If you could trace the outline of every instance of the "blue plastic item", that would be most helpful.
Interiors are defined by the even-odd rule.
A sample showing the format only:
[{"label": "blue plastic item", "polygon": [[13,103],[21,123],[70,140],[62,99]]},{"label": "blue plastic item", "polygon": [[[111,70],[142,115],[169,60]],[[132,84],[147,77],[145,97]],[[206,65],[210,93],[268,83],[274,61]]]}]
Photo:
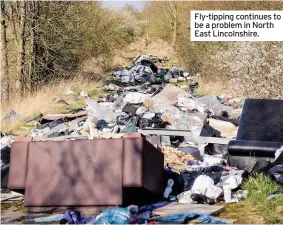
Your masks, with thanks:
[{"label": "blue plastic item", "polygon": [[64,214],[62,219],[60,220],[60,224],[86,224],[95,218],[93,217],[95,216],[91,217],[90,215],[90,217],[83,215],[78,211],[76,211],[66,210]]},{"label": "blue plastic item", "polygon": [[127,208],[109,208],[104,211],[96,217],[96,224],[125,224],[130,223],[131,219],[131,213],[129,209]]}]

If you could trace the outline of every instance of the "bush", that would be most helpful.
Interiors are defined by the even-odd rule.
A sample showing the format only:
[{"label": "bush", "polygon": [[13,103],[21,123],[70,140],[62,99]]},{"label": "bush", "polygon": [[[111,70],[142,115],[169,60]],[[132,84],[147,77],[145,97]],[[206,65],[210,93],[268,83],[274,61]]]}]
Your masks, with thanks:
[{"label": "bush", "polygon": [[207,65],[203,69],[203,74],[206,75],[212,71],[214,74],[218,74],[227,78],[232,90],[237,93],[247,97],[260,98],[283,98],[283,89],[282,85],[283,79],[283,44],[278,42],[267,43],[261,42],[239,42],[229,46],[229,48],[220,50],[207,59]]}]

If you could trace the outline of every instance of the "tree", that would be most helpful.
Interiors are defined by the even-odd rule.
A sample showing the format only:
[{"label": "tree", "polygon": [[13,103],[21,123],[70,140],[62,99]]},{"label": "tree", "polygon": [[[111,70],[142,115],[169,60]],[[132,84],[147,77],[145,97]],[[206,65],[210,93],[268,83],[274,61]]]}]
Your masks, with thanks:
[{"label": "tree", "polygon": [[2,66],[2,84],[3,98],[7,99],[11,94],[14,95],[18,93],[21,97],[38,90],[42,86],[60,79],[68,79],[74,77],[77,73],[80,64],[86,59],[91,58],[95,58],[99,66],[108,67],[111,62],[116,50],[120,49],[131,42],[139,33],[138,21],[134,12],[130,11],[114,11],[102,8],[100,2],[58,2],[38,1],[34,0],[30,1],[6,1],[1,4],[1,52],[3,61]]},{"label": "tree", "polygon": [[151,33],[156,34],[162,38],[166,40],[171,42],[172,45],[175,45],[177,39],[178,27],[179,23],[178,22],[178,6],[179,2],[175,1],[157,1],[155,2],[149,2],[146,6],[145,11],[147,14],[149,24],[149,29]]},{"label": "tree", "polygon": [[27,14],[27,2],[23,1],[24,2],[21,2],[19,6],[20,14],[20,27],[19,25],[20,32],[20,36],[18,60],[18,75],[20,82],[20,88],[21,96],[24,96],[25,92],[26,85],[26,75],[25,71],[26,61],[26,26],[27,20],[26,22],[27,17],[26,12]]},{"label": "tree", "polygon": [[8,52],[7,29],[7,19],[6,4],[5,2],[1,2],[1,12],[2,16],[1,25],[1,52],[3,53],[2,58],[2,63],[1,61],[2,68],[1,81],[2,79],[1,85],[2,83],[2,92],[1,94],[2,100],[9,101],[9,65],[8,56]]}]

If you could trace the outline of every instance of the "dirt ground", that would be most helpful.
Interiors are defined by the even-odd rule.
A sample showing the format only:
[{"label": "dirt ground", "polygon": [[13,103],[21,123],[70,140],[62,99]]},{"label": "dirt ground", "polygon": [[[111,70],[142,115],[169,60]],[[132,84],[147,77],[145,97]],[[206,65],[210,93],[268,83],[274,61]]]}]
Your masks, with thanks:
[{"label": "dirt ground", "polygon": [[[237,203],[225,204],[225,208],[216,216],[223,219],[229,219],[236,220],[235,223],[240,224],[263,224],[264,222],[263,218],[256,212],[253,206],[250,201],[246,200]],[[17,224],[21,224],[23,220],[47,216],[51,213],[29,213],[25,210],[23,201],[18,202],[6,203],[1,203],[1,223],[4,224],[12,223]],[[221,203],[222,206],[225,203]]]}]

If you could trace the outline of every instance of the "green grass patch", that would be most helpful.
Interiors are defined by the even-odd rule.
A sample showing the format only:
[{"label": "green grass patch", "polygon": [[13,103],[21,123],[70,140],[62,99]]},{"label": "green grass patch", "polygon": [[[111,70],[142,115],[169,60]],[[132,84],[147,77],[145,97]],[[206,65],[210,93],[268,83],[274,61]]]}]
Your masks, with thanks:
[{"label": "green grass patch", "polygon": [[188,86],[190,82],[188,81],[184,81],[182,82],[178,82],[177,85],[178,86],[180,87],[185,85]]},{"label": "green grass patch", "polygon": [[264,222],[274,224],[274,223],[281,224],[283,223],[283,198],[282,196],[272,200],[268,201],[266,199],[270,194],[278,190],[279,186],[276,182],[272,181],[269,177],[263,174],[258,174],[257,176],[251,177],[242,185],[244,189],[249,191],[248,199],[252,202],[256,210],[261,214],[264,219]]},{"label": "green grass patch", "polygon": [[103,91],[101,89],[95,88],[91,88],[87,90],[88,95],[90,98],[94,98],[98,97],[98,96],[103,94]]},{"label": "green grass patch", "polygon": [[75,110],[80,109],[86,106],[86,103],[84,98],[82,97],[77,97],[77,99],[74,99],[67,101],[68,105],[68,109],[71,110]]}]

